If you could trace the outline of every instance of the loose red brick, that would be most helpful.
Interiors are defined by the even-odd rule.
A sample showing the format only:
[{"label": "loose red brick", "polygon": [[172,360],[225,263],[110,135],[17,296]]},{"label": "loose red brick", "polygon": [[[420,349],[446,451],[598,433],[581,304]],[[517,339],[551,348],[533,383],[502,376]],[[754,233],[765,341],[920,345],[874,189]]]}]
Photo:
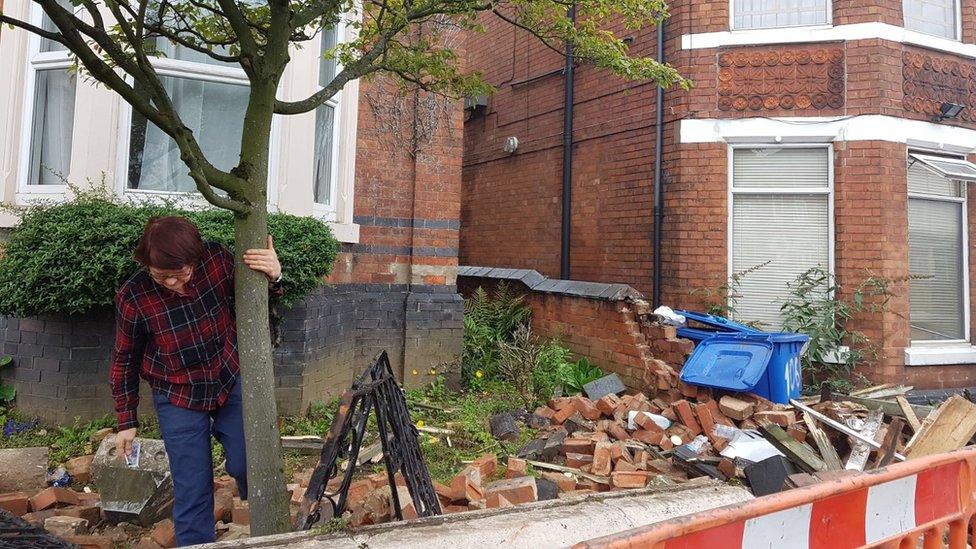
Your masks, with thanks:
[{"label": "loose red brick", "polygon": [[[214,495],[214,521],[229,522],[233,520],[234,497],[229,490],[218,490]],[[305,488],[299,486],[294,490],[304,495]],[[295,499],[293,490],[292,503]]]},{"label": "loose red brick", "polygon": [[497,456],[494,454],[487,454],[473,461],[471,465],[477,468],[481,475],[482,480],[486,479],[494,474],[497,469],[498,463]]},{"label": "loose red brick", "polygon": [[79,501],[77,494],[73,491],[68,489],[56,487],[50,487],[38,493],[30,499],[30,503],[32,511],[42,511],[57,506],[77,505]]},{"label": "loose red brick", "polygon": [[638,430],[633,433],[632,438],[644,443],[657,446],[661,446],[662,440],[666,438],[663,432],[655,432],[643,430]]},{"label": "loose red brick", "polygon": [[538,496],[535,478],[526,476],[512,479],[505,479],[493,482],[489,484],[485,487],[485,492],[487,496],[498,494],[504,497],[514,505],[536,501]]},{"label": "loose red brick", "polygon": [[651,473],[638,471],[628,472],[620,471],[622,472],[615,472],[611,474],[611,484],[617,488],[642,488],[646,486],[652,475]]},{"label": "loose red brick", "polygon": [[682,395],[686,398],[696,399],[698,395],[698,387],[696,386],[687,384],[679,381],[678,387]]},{"label": "loose red brick", "polygon": [[237,524],[242,525],[249,525],[250,523],[249,509],[248,502],[244,501],[237,497],[234,497],[234,507],[232,511],[232,521]]},{"label": "loose red brick", "polygon": [[796,417],[794,411],[763,411],[761,412],[756,412],[753,416],[753,418],[756,422],[761,424],[765,422],[773,423],[785,428],[786,428],[796,422]]},{"label": "loose red brick", "polygon": [[663,433],[663,429],[648,415],[644,413],[640,413],[635,416],[634,422],[641,430],[648,431],[652,433]]},{"label": "loose red brick", "polygon": [[705,404],[695,404],[694,409],[695,413],[703,432],[713,444],[717,438],[714,433],[714,421],[712,417],[710,409]]},{"label": "loose red brick", "polygon": [[553,417],[552,422],[556,424],[562,424],[574,414],[578,411],[577,410],[573,402],[571,402],[560,409],[559,409]]},{"label": "loose red brick", "polygon": [[65,540],[76,545],[81,549],[114,549],[115,545],[112,539],[108,536],[94,535],[81,535],[77,536],[65,536]]},{"label": "loose red brick", "polygon": [[551,408],[547,406],[539,406],[534,412],[535,414],[550,420],[556,415],[556,411]]},{"label": "loose red brick", "polygon": [[790,425],[787,429],[787,434],[793,438],[798,442],[805,443],[807,432],[801,428],[795,425]]},{"label": "loose red brick", "polygon": [[11,493],[0,494],[0,508],[18,517],[28,513],[30,509],[29,504],[29,494],[26,492],[13,492]]},{"label": "loose red brick", "polygon": [[602,414],[606,416],[612,416],[615,410],[620,404],[620,396],[611,393],[597,400],[595,404]]},{"label": "loose red brick", "polygon": [[625,427],[618,423],[614,422],[608,426],[607,432],[615,439],[621,441],[630,440],[632,437],[627,431]]},{"label": "loose red brick", "polygon": [[176,546],[176,540],[173,520],[165,519],[154,526],[151,532],[150,537],[159,545],[165,549],[169,549]]},{"label": "loose red brick", "polygon": [[[231,490],[230,491],[235,498],[240,496],[235,480],[229,476],[225,475],[214,479],[214,490],[217,491],[223,489]],[[310,468],[300,473],[296,474],[296,478],[302,486],[307,486],[314,469]]]},{"label": "loose red brick", "polygon": [[596,444],[594,452],[591,471],[596,475],[602,476],[606,476],[610,474],[612,465],[611,454],[613,447],[612,443],[601,442]]},{"label": "loose red brick", "polygon": [[500,508],[513,507],[514,505],[503,495],[499,493],[493,493],[487,498],[486,503],[488,508]]},{"label": "loose red brick", "polygon": [[595,446],[595,444],[591,439],[583,438],[575,438],[572,437],[564,439],[561,452],[563,454],[573,453],[592,454]]},{"label": "loose red brick", "polygon": [[719,407],[721,412],[725,415],[733,419],[741,421],[749,418],[754,414],[755,406],[753,403],[730,396],[723,396],[719,401]]},{"label": "loose red brick", "polygon": [[684,400],[679,400],[673,404],[673,408],[680,422],[689,429],[692,435],[696,436],[702,432],[702,430],[688,402]]},{"label": "loose red brick", "polygon": [[91,472],[90,470],[94,455],[87,455],[78,457],[68,460],[65,464],[65,469],[71,477],[74,483],[81,485],[87,485],[91,480]]},{"label": "loose red brick", "polygon": [[527,473],[528,464],[526,460],[509,456],[506,463],[506,478],[515,478],[525,476]]},{"label": "loose red brick", "polygon": [[593,463],[594,456],[589,454],[584,454],[568,453],[566,456],[566,466],[569,467],[579,469],[585,466]]},{"label": "loose red brick", "polygon": [[598,420],[602,415],[602,413],[590,399],[582,396],[578,396],[573,399],[572,406],[586,419],[592,421]]},{"label": "loose red brick", "polygon": [[569,475],[555,472],[550,472],[546,471],[541,473],[542,477],[555,483],[561,492],[565,492],[575,490],[577,485],[577,482],[575,478]]},{"label": "loose red brick", "polygon": [[614,472],[632,472],[640,470],[636,465],[622,459],[615,462],[613,468]]},{"label": "loose red brick", "polygon": [[361,502],[366,496],[366,495],[374,489],[372,484],[369,480],[363,479],[352,483],[349,488],[348,495],[348,500],[351,502]]},{"label": "loose red brick", "polygon": [[452,498],[456,501],[461,501],[468,502],[480,500],[484,498],[484,493],[481,484],[481,475],[477,468],[468,466],[452,480],[451,488]]},{"label": "loose red brick", "polygon": [[58,509],[60,515],[74,517],[84,519],[88,521],[90,525],[94,525],[98,523],[101,518],[101,508],[99,503],[82,504]]},{"label": "loose red brick", "polygon": [[60,514],[60,509],[56,508],[52,508],[40,511],[32,512],[22,516],[21,518],[30,524],[37,527],[42,528],[46,519]]},{"label": "loose red brick", "polygon": [[549,407],[557,412],[561,410],[566,407],[571,405],[572,399],[571,397],[556,397],[549,400]]}]

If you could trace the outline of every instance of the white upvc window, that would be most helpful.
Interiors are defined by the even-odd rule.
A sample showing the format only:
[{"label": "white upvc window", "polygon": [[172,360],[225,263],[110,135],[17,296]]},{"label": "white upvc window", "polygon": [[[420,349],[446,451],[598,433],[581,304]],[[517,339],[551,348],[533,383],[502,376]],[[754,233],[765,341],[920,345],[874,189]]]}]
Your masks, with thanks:
[{"label": "white upvc window", "polygon": [[752,146],[730,146],[729,171],[729,274],[747,271],[759,265],[765,265],[744,275],[739,282],[736,316],[739,320],[759,322],[767,330],[779,329],[782,324],[780,308],[789,295],[788,285],[809,269],[817,267],[833,272],[833,151],[829,145]]},{"label": "white upvc window", "polygon": [[805,26],[822,26],[831,24],[831,2],[827,0],[730,0],[731,26],[732,30],[760,29]]},{"label": "white upvc window", "polygon": [[[313,184],[314,212],[317,217],[335,221],[337,212],[337,185],[339,178],[339,168],[340,114],[342,93],[339,92],[315,109],[314,162]],[[318,84],[320,88],[327,86],[341,69],[337,60],[325,55],[343,40],[340,34],[345,26],[341,24],[323,30],[321,34],[318,70]]]},{"label": "white upvc window", "polygon": [[913,345],[918,342],[963,343],[969,341],[969,318],[966,183],[962,176],[971,181],[976,175],[976,168],[965,161],[917,154],[909,154],[908,181],[908,215],[910,282],[910,334]]},{"label": "white upvc window", "polygon": [[903,0],[904,27],[909,30],[953,40],[959,40],[961,31],[960,4],[959,0]]},{"label": "white upvc window", "polygon": [[[70,171],[76,83],[75,75],[70,72],[71,62],[67,49],[56,42],[33,35],[29,38],[24,117],[21,171],[19,191],[29,193],[63,193],[65,189],[63,178],[67,177]],[[32,22],[46,30],[57,31],[56,27],[37,5],[32,5]],[[71,3],[61,2],[68,8]]]},{"label": "white upvc window", "polygon": [[[220,62],[206,55],[160,38],[156,46],[163,55],[151,60],[158,74],[184,124],[191,129],[200,147],[210,162],[219,169],[227,171],[237,165],[243,129],[243,119],[249,95],[248,81],[243,69],[237,64]],[[161,193],[191,193],[196,191],[196,186],[181,158],[177,143],[152,123],[126,105],[123,122],[121,171],[122,189],[126,191]]]}]

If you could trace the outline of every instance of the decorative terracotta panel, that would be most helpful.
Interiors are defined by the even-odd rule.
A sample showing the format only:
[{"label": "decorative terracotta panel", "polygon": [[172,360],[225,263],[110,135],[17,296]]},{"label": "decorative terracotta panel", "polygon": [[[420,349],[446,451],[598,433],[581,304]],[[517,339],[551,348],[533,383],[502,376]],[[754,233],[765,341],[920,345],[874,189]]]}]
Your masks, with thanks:
[{"label": "decorative terracotta panel", "polygon": [[941,104],[948,101],[965,107],[958,118],[967,121],[976,121],[976,65],[960,62],[956,60],[917,52],[906,51],[903,55],[903,106],[908,111],[933,116],[939,114]]},{"label": "decorative terracotta panel", "polygon": [[725,111],[748,111],[810,109],[838,109],[844,107],[845,73],[843,49],[839,48],[800,48],[765,50],[761,51],[739,49],[718,54],[718,109]]}]

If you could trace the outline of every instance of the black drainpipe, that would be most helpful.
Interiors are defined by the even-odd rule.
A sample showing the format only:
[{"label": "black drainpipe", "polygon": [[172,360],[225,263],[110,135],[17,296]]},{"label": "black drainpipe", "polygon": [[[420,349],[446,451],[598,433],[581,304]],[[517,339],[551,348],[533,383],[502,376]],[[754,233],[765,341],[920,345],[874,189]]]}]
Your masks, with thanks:
[{"label": "black drainpipe", "polygon": [[[560,278],[566,280],[570,279],[570,244],[572,157],[574,112],[574,50],[572,42],[566,42],[564,81],[565,90],[564,109],[563,151],[562,188],[561,260],[560,270]],[[576,8],[575,3],[569,9],[569,16],[574,25],[576,20]]]},{"label": "black drainpipe", "polygon": [[[664,210],[663,180],[662,165],[664,110],[663,102],[664,98],[664,90],[662,86],[658,86],[656,90],[655,158],[654,169],[653,241],[653,263],[652,302],[654,310],[661,305],[661,284],[662,274],[661,233],[663,224]],[[664,64],[664,44],[666,20],[662,20],[657,29],[657,59],[658,63]]]}]

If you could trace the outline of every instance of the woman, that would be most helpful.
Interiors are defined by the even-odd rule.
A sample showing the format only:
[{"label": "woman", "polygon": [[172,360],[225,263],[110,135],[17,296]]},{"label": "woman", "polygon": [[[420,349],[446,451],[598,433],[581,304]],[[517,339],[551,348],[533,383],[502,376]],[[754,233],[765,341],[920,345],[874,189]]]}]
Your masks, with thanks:
[{"label": "woman", "polygon": [[[173,517],[177,542],[180,546],[215,541],[211,434],[224,446],[227,472],[235,479],[242,499],[247,495],[246,466],[234,306],[234,256],[222,245],[203,242],[197,228],[183,217],[162,217],[149,220],[135,251],[135,258],[144,268],[124,282],[116,296],[117,335],[111,370],[111,384],[118,419],[117,454],[129,456],[138,427],[139,377],[148,382],[170,464],[174,487]],[[267,249],[251,249],[244,254],[245,265],[268,276],[271,293],[281,294],[281,267],[269,236]]]}]

